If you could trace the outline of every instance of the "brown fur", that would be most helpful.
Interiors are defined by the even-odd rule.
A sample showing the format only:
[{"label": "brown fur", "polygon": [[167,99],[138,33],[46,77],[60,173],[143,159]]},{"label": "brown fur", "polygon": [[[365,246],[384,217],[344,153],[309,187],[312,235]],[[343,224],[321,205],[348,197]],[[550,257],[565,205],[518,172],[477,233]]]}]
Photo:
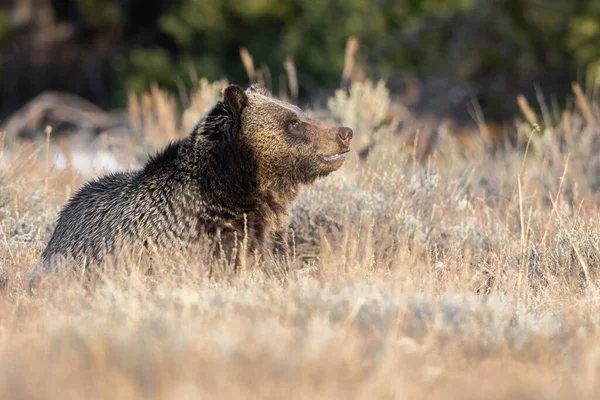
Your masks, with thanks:
[{"label": "brown fur", "polygon": [[286,230],[289,208],[298,195],[299,188],[331,173],[342,165],[351,140],[352,132],[349,128],[337,127],[310,118],[296,106],[274,99],[263,87],[253,86],[246,91],[232,84],[224,90],[223,98],[201,120],[187,138],[172,144],[150,160],[142,170],[110,175],[88,183],[75,194],[61,212],[55,231],[41,259],[44,270],[55,270],[55,258],[67,257],[86,267],[90,263],[101,264],[106,255],[113,253],[121,247],[122,241],[154,248],[164,255],[176,251],[191,254],[200,249],[200,240],[206,233],[211,237],[218,236],[229,250],[242,238],[246,237],[250,251],[264,256],[287,251]]}]

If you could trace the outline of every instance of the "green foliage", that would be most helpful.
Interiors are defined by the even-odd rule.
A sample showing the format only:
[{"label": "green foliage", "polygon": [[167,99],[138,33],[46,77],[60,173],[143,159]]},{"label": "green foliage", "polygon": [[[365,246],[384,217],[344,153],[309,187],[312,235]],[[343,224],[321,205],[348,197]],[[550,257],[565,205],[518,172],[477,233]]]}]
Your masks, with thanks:
[{"label": "green foliage", "polygon": [[98,28],[117,26],[123,24],[123,16],[117,0],[80,0],[77,4],[78,10],[82,16],[87,26]]},{"label": "green foliage", "polygon": [[[518,2],[511,0],[284,0],[179,0],[168,4],[158,21],[159,28],[174,44],[175,50],[148,49],[133,52],[121,69],[125,89],[138,92],[154,81],[165,87],[174,89],[184,81],[190,86],[190,76],[204,76],[210,79],[226,77],[237,83],[246,83],[248,79],[239,55],[240,47],[246,47],[252,55],[256,69],[268,67],[267,82],[274,90],[285,76],[283,63],[288,56],[296,63],[302,90],[319,86],[336,86],[343,68],[345,44],[349,37],[356,36],[362,45],[357,60],[365,65],[371,75],[385,78],[406,70],[437,74],[442,73],[456,79],[470,80],[499,74],[515,81],[528,74],[539,76],[557,69],[589,65],[592,70],[600,68],[600,3],[579,1],[529,0]],[[80,4],[91,15],[114,21],[118,20],[109,3],[87,0]]]},{"label": "green foliage", "polygon": [[399,51],[398,35],[411,34],[429,23],[425,16],[447,16],[468,10],[473,0],[449,0],[443,1],[385,0],[374,2],[367,0],[251,0],[237,1],[205,0],[181,0],[172,4],[159,20],[160,29],[178,45],[177,54],[167,55],[158,49],[132,53],[127,69],[123,69],[126,75],[125,84],[128,89],[139,91],[151,81],[157,81],[161,86],[174,87],[173,73],[179,74],[179,80],[193,68],[198,75],[214,79],[226,76],[237,82],[246,82],[247,76],[239,57],[239,48],[246,47],[252,55],[257,68],[268,66],[272,86],[276,86],[284,72],[282,63],[288,56],[294,60],[302,83],[311,86],[328,85],[338,81],[344,62],[344,46],[350,36],[357,36],[363,46],[362,57],[370,55],[369,49],[374,49],[379,66],[376,73],[383,73],[406,67],[428,67],[424,64],[447,65],[442,54],[448,46],[447,32],[434,30],[427,33],[424,38],[428,43],[426,52],[416,48]]},{"label": "green foliage", "polygon": [[173,63],[168,53],[165,49],[157,48],[149,49],[137,49],[132,52],[128,60],[122,60],[117,64],[117,68],[124,73],[130,68],[136,72],[129,75],[126,81],[126,92],[140,93],[147,89],[153,82],[159,82],[164,83],[168,82],[173,71]]},{"label": "green foliage", "polygon": [[595,84],[600,83],[600,3],[591,1],[586,4],[581,13],[571,17],[569,27],[569,34],[567,43],[575,58],[579,64],[588,66],[587,71],[589,82]]},{"label": "green foliage", "polygon": [[5,39],[9,36],[10,30],[9,24],[8,22],[8,18],[5,12],[1,11],[0,12],[0,41]]}]

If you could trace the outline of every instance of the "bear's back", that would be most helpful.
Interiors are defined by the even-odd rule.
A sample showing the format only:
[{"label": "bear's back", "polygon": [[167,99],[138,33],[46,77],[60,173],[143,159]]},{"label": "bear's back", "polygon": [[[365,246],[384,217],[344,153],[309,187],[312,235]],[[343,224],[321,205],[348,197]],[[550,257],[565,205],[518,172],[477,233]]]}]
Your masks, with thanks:
[{"label": "bear's back", "polygon": [[135,205],[136,188],[138,184],[137,179],[137,173],[127,172],[122,172],[105,176],[87,183],[75,193],[60,213],[56,228],[46,249],[42,255],[47,270],[51,257],[57,253],[65,256],[69,255],[76,258],[86,257],[87,261],[99,261],[106,252],[111,250],[118,236],[130,234],[134,228],[133,223],[133,209]]}]

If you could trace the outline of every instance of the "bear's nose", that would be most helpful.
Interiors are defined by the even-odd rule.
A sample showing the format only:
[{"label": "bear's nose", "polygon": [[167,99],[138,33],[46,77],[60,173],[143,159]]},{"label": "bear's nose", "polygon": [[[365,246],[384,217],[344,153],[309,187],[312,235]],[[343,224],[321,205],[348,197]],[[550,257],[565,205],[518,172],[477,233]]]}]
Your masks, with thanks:
[{"label": "bear's nose", "polygon": [[342,127],[338,129],[338,136],[342,143],[347,147],[349,147],[350,143],[351,140],[353,136],[353,130],[347,127]]}]

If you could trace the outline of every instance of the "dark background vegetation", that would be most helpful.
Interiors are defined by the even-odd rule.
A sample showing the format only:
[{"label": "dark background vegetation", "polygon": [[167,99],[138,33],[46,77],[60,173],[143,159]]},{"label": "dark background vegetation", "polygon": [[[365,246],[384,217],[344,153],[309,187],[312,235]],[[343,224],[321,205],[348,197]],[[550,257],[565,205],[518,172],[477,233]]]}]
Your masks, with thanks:
[{"label": "dark background vegetation", "polygon": [[290,57],[297,68],[301,100],[310,101],[321,91],[338,87],[344,63],[344,48],[349,37],[354,36],[361,42],[357,59],[366,76],[386,79],[393,90],[402,90],[407,76],[417,76],[424,84],[426,98],[457,96],[461,99],[475,95],[488,118],[503,118],[515,111],[517,93],[533,94],[537,83],[547,95],[563,99],[572,80],[594,82],[600,61],[600,1],[583,0],[177,0],[0,0],[0,116],[5,117],[36,95],[50,89],[75,93],[105,108],[122,107],[127,101],[126,93],[144,91],[153,81],[175,92],[190,89],[200,76],[212,79],[225,78],[244,85],[249,79],[240,58],[240,48],[247,48],[267,83],[276,91],[285,80],[284,61]]}]

